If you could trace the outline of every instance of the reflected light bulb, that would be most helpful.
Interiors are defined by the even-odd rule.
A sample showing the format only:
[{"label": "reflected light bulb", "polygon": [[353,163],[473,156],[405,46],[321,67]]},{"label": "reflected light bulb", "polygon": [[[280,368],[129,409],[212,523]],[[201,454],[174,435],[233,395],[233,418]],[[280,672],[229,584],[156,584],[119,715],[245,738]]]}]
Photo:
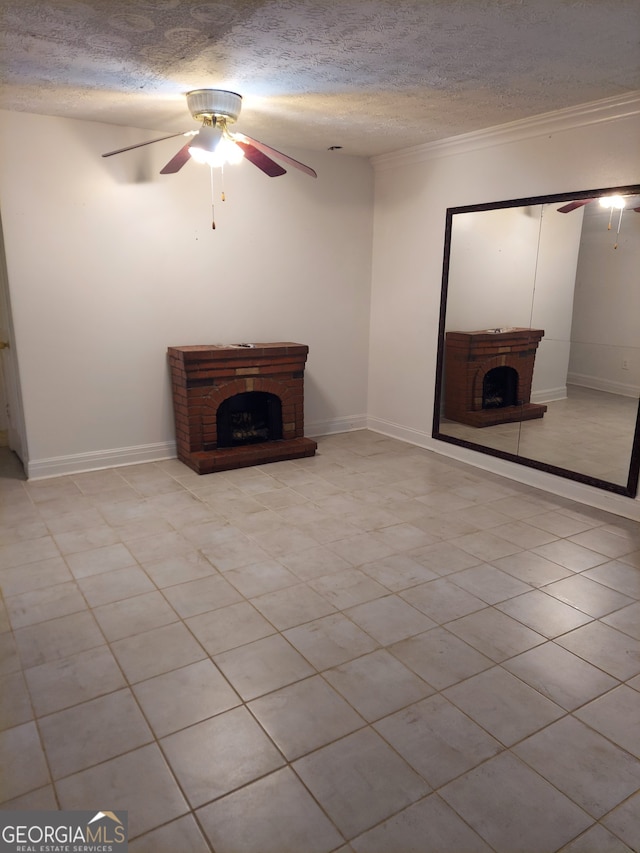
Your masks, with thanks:
[{"label": "reflected light bulb", "polygon": [[624,209],[626,203],[624,198],[619,195],[614,195],[610,196],[602,197],[599,200],[600,205],[605,208],[614,209],[612,208],[620,209]]}]

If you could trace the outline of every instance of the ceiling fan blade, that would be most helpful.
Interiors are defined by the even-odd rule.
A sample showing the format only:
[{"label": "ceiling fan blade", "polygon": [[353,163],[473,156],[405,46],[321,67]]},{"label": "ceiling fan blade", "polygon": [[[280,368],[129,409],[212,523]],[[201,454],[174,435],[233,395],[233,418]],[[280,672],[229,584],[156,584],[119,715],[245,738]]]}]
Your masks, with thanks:
[{"label": "ceiling fan blade", "polygon": [[590,203],[596,199],[590,198],[591,199],[577,200],[570,202],[562,207],[558,208],[558,212],[564,213],[568,213],[580,207]]},{"label": "ceiling fan blade", "polygon": [[186,135],[185,131],[180,133],[173,134],[125,147],[102,154],[101,157],[107,157],[119,154],[125,152],[164,140]]},{"label": "ceiling fan blade", "polygon": [[189,149],[192,143],[190,140],[183,146],[165,166],[161,169],[160,174],[172,174],[177,172],[187,163],[191,156]]},{"label": "ceiling fan blade", "polygon": [[266,144],[240,133],[236,133],[233,138],[237,143],[242,142],[248,143],[267,156],[274,157],[303,172],[312,177],[317,178],[317,173],[310,167],[279,151]]},{"label": "ceiling fan blade", "polygon": [[266,174],[271,177],[275,177],[286,174],[286,170],[265,154],[249,141],[244,141],[234,138],[234,143],[239,146],[242,150],[246,159],[256,166]]}]

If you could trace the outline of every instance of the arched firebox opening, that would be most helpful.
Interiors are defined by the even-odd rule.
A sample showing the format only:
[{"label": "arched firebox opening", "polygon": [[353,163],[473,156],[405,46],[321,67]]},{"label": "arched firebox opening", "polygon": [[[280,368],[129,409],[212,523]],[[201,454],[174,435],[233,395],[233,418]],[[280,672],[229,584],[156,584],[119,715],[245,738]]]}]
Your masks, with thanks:
[{"label": "arched firebox opening", "polygon": [[216,417],[217,423],[217,448],[233,447],[260,442],[282,440],[282,402],[275,394],[257,391],[247,391],[225,399],[218,408]]},{"label": "arched firebox opening", "polygon": [[482,402],[482,409],[492,409],[518,405],[518,372],[511,366],[500,366],[487,371],[483,379]]}]

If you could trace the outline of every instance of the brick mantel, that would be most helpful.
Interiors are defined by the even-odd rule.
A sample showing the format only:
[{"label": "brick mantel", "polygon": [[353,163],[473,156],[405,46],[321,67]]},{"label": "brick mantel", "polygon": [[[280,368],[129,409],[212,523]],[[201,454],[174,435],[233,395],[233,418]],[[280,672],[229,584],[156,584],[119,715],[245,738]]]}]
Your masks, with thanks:
[{"label": "brick mantel", "polygon": [[[317,446],[315,441],[304,437],[304,370],[308,352],[307,345],[287,342],[229,345],[204,345],[169,347],[168,355],[171,374],[178,458],[200,474],[240,467],[314,455]],[[282,408],[282,440],[218,448],[217,417],[219,406],[230,397],[251,391],[266,392],[279,398]]]}]

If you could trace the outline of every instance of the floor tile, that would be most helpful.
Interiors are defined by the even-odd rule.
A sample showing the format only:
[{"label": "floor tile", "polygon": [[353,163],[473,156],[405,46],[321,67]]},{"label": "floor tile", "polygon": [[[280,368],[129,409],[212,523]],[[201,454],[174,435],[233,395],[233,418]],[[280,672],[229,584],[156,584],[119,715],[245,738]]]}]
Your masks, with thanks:
[{"label": "floor tile", "polygon": [[447,623],[447,629],[455,634],[461,639],[497,663],[544,642],[544,637],[499,611],[492,608],[488,608]]},{"label": "floor tile", "polygon": [[92,614],[85,611],[16,629],[15,637],[22,664],[26,668],[50,661],[66,657],[74,653],[104,644],[105,640]]},{"label": "floor tile", "polygon": [[26,564],[39,562],[60,556],[52,536],[44,536],[36,539],[20,541],[12,544],[0,546],[0,570]]},{"label": "floor tile", "polygon": [[524,521],[512,521],[512,522],[492,528],[492,532],[496,535],[524,549],[528,549],[554,541],[557,537],[551,533]]},{"label": "floor tile", "polygon": [[500,667],[496,667],[471,677],[465,681],[446,689],[443,695],[507,747],[526,737],[564,715],[563,709]]},{"label": "floor tile", "polygon": [[486,562],[490,562],[495,559],[517,553],[524,549],[519,546],[510,542],[492,532],[482,531],[468,534],[455,539],[453,543],[477,558],[482,561]]},{"label": "floor tile", "polygon": [[543,588],[546,593],[596,618],[600,617],[633,603],[633,599],[594,581],[581,574],[552,583]]},{"label": "floor tile", "polygon": [[221,574],[215,573],[206,577],[171,586],[164,588],[163,593],[173,608],[183,619],[243,601],[242,597],[235,587]]},{"label": "floor tile", "polygon": [[273,635],[222,653],[215,656],[214,661],[244,700],[248,701],[269,692],[285,686],[314,673],[313,669],[295,649],[281,636]]},{"label": "floor tile", "polygon": [[396,595],[391,595],[353,607],[346,611],[347,616],[375,639],[383,645],[391,644],[434,627],[436,623],[421,612]]},{"label": "floor tile", "polygon": [[213,566],[201,553],[194,551],[184,553],[158,560],[144,562],[143,567],[146,573],[160,589],[210,576],[218,571]]},{"label": "floor tile", "polygon": [[596,699],[574,713],[576,716],[591,727],[638,758],[640,758],[640,740],[637,735],[640,730],[640,693],[627,686],[623,685]]},{"label": "floor tile", "polygon": [[514,747],[513,752],[521,759],[595,818],[600,818],[640,788],[640,762],[576,719],[567,717],[551,725]]},{"label": "floor tile", "polygon": [[145,572],[138,565],[78,579],[77,584],[91,607],[96,607],[155,590],[154,585]]},{"label": "floor tile", "polygon": [[600,824],[596,824],[560,850],[559,853],[605,853],[634,853],[631,849],[618,838],[617,838]]},{"label": "floor tile", "polygon": [[188,806],[157,745],[150,744],[58,781],[56,786],[61,808],[67,810],[90,810],[96,808],[96,802],[108,802],[112,810],[128,810],[129,838],[133,838],[187,813]]},{"label": "floor tile", "polygon": [[0,676],[0,730],[17,726],[33,719],[30,698],[22,672],[16,672]]},{"label": "floor tile", "polygon": [[324,597],[307,585],[298,583],[297,585],[262,595],[252,599],[252,604],[279,630],[285,630],[335,612],[336,608]]},{"label": "floor tile", "polygon": [[635,550],[633,544],[629,543],[625,538],[600,528],[594,528],[571,537],[570,541],[613,559],[622,556]]},{"label": "floor tile", "polygon": [[530,840],[535,839],[535,853],[552,853],[590,826],[593,821],[586,813],[515,757],[507,753],[503,753],[446,786],[440,792],[449,805],[499,853],[526,853],[531,849]]},{"label": "floor tile", "polygon": [[373,533],[362,533],[347,538],[328,543],[326,547],[353,566],[360,566],[394,554],[394,548],[382,540]]},{"label": "floor tile", "polygon": [[562,602],[540,590],[535,590],[525,594],[497,604],[497,609],[516,619],[544,636],[550,638],[560,635],[591,621],[591,617],[584,613]]},{"label": "floor tile", "polygon": [[118,665],[108,646],[103,645],[64,658],[47,662],[25,670],[25,677],[36,714],[43,716],[120,689],[125,686],[125,681]]},{"label": "floor tile", "polygon": [[618,561],[612,561],[584,572],[583,576],[600,583],[619,592],[636,599],[640,599],[640,573],[637,568]]},{"label": "floor tile", "polygon": [[152,740],[152,735],[130,691],[124,689],[41,718],[39,725],[53,778],[58,779],[143,745]]},{"label": "floor tile", "polygon": [[452,634],[444,628],[435,628],[422,634],[407,639],[389,647],[390,652],[437,690],[443,689],[493,666],[493,661]]},{"label": "floor tile", "polygon": [[478,564],[481,560],[449,542],[440,542],[409,552],[409,556],[440,576],[446,575]]},{"label": "floor tile", "polygon": [[503,750],[501,744],[441,695],[435,695],[378,721],[374,727],[401,756],[435,789],[445,784]]},{"label": "floor tile", "polygon": [[623,840],[633,851],[637,851],[638,845],[638,838],[640,838],[640,793],[637,793],[623,804],[603,818],[604,825],[619,838]]},{"label": "floor tile", "polygon": [[232,584],[245,597],[250,598],[298,584],[300,579],[276,560],[268,560],[225,572],[225,579]]},{"label": "floor tile", "polygon": [[186,623],[188,627],[210,655],[215,655],[244,644],[249,643],[275,633],[276,629],[249,602],[240,602],[187,619]]},{"label": "floor tile", "polygon": [[309,586],[321,595],[337,609],[341,610],[387,595],[389,590],[362,571],[354,568],[344,570],[315,579],[309,580]]},{"label": "floor tile", "polygon": [[360,570],[391,591],[397,592],[437,578],[437,574],[407,554],[396,554],[362,566]]},{"label": "floor tile", "polygon": [[572,575],[572,571],[532,551],[528,551],[493,560],[492,564],[503,571],[508,573],[533,587],[539,587]]},{"label": "floor tile", "polygon": [[52,784],[33,790],[21,796],[6,801],[2,803],[2,810],[10,811],[11,810],[25,811],[40,810],[58,810],[58,805],[55,796],[53,785]]},{"label": "floor tile", "polygon": [[208,660],[202,660],[138,683],[134,686],[133,691],[145,715],[157,737],[161,737],[228,710],[240,704],[240,699],[212,662]]},{"label": "floor tile", "polygon": [[530,591],[531,587],[527,584],[502,571],[488,564],[482,564],[459,572],[450,577],[451,582],[464,589],[487,604],[495,604]]},{"label": "floor tile", "polygon": [[290,769],[284,768],[196,811],[198,818],[217,853],[319,853],[328,853],[340,845],[341,836]]},{"label": "floor tile", "polygon": [[82,611],[87,609],[87,604],[75,582],[68,582],[7,597],[5,601],[11,625],[14,630],[51,619]]},{"label": "floor tile", "polygon": [[574,541],[562,539],[548,544],[535,547],[533,552],[574,572],[580,572],[608,561],[604,555],[578,544]]},{"label": "floor tile", "polygon": [[5,596],[16,595],[74,580],[64,560],[58,556],[52,558],[27,565],[14,566],[0,571],[0,586]]},{"label": "floor tile", "polygon": [[348,840],[427,794],[430,788],[372,729],[363,729],[294,762],[293,769]]},{"label": "floor tile", "polygon": [[135,565],[136,561],[130,550],[122,543],[115,544],[67,555],[66,561],[72,573],[76,579],[87,577],[100,573]]},{"label": "floor tile", "polygon": [[405,853],[441,853],[457,851],[468,853],[491,853],[491,849],[437,794],[432,794],[385,821],[352,841],[351,846],[356,853],[390,853],[394,851]]},{"label": "floor tile", "polygon": [[293,553],[285,554],[279,558],[280,562],[302,580],[309,580],[349,568],[351,564],[325,547],[318,545],[318,546]]},{"label": "floor tile", "polygon": [[439,625],[462,617],[486,607],[486,602],[468,592],[448,578],[440,578],[403,591],[399,596],[422,612]]},{"label": "floor tile", "polygon": [[335,613],[282,632],[289,642],[319,671],[344,663],[376,648],[378,643],[342,614]]},{"label": "floor tile", "polygon": [[191,805],[196,807],[222,796],[268,773],[284,764],[282,756],[246,708],[242,707],[231,710],[161,739],[161,747]]},{"label": "floor tile", "polygon": [[154,591],[94,608],[93,612],[107,640],[111,642],[136,634],[178,621],[178,615],[159,591]]},{"label": "floor tile", "polygon": [[554,702],[569,711],[575,709],[618,685],[618,681],[576,655],[553,643],[545,643],[504,662],[502,666]]},{"label": "floor tile", "polygon": [[607,625],[597,622],[592,622],[556,639],[557,643],[598,667],[614,677],[623,680],[634,676],[640,673],[640,641],[634,639]]},{"label": "floor tile", "polygon": [[210,848],[195,820],[192,815],[187,815],[150,832],[130,842],[128,846],[129,853],[162,853],[162,851],[180,851],[180,853],[210,853]]},{"label": "floor tile", "polygon": [[10,773],[0,773],[0,802],[11,799],[48,784],[50,779],[35,722],[28,722],[0,732],[0,766],[11,769]]},{"label": "floor tile", "polygon": [[100,525],[53,534],[55,542],[63,556],[108,545],[114,544],[120,541],[119,536],[115,529],[103,522]]},{"label": "floor tile", "polygon": [[602,622],[627,634],[635,639],[640,641],[640,601],[623,608],[608,615],[602,618]]},{"label": "floor tile", "polygon": [[175,623],[116,641],[112,645],[112,650],[126,677],[131,684],[178,668],[206,657],[205,651],[183,624]]},{"label": "floor tile", "polygon": [[[380,718],[433,693],[433,688],[404,666],[400,661],[385,650],[381,649],[326,671],[323,677],[369,722]],[[380,685],[384,685],[384,689],[380,689]]]},{"label": "floor tile", "polygon": [[283,688],[253,701],[248,705],[251,711],[288,760],[292,760],[364,726],[364,721],[321,676],[314,676]]}]

